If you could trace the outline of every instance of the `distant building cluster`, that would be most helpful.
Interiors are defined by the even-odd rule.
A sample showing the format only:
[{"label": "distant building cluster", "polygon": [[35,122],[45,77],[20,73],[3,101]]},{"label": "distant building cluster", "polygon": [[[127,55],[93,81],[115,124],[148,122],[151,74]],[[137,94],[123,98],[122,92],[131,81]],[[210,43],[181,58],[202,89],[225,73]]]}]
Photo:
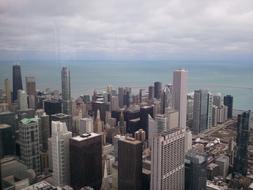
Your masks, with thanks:
[{"label": "distant building cluster", "polygon": [[9,79],[4,80],[4,88],[0,90],[0,189],[7,190],[108,190],[114,189],[125,190],[212,190],[253,189],[253,116],[251,111],[243,111],[236,116],[234,111],[232,94],[223,96],[219,93],[213,93],[206,89],[198,89],[192,93],[188,93],[188,71],[180,69],[173,72],[172,83],[164,85],[158,81],[144,89],[139,89],[138,94],[134,93],[131,87],[120,87],[116,89],[109,85],[103,90],[94,90],[92,95],[81,95],[76,99],[71,98],[70,71],[66,66],[61,69],[61,91],[47,89],[43,91],[38,90],[36,86],[36,80],[34,76],[25,76],[25,88],[23,88],[21,66],[13,65],[12,87]]}]

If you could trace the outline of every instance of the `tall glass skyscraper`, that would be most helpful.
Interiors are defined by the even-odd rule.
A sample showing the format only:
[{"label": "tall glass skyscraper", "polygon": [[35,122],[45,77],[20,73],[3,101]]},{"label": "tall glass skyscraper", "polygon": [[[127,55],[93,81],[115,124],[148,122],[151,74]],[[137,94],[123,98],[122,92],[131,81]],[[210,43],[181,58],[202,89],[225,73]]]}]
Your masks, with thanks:
[{"label": "tall glass skyscraper", "polygon": [[13,65],[12,72],[13,70],[13,101],[17,100],[17,96],[18,90],[22,90],[23,89],[22,82],[21,69],[20,65]]},{"label": "tall glass skyscraper", "polygon": [[62,91],[63,107],[63,113],[67,114],[71,114],[72,110],[71,112],[71,96],[70,79],[70,72],[68,68],[67,67],[63,67],[61,73],[62,87]]}]

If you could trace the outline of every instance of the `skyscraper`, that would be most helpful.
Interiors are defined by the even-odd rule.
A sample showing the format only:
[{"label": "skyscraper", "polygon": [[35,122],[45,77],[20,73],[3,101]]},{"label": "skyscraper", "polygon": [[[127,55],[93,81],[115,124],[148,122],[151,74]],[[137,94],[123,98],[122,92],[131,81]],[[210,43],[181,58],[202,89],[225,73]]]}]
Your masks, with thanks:
[{"label": "skyscraper", "polygon": [[23,90],[22,82],[21,69],[20,65],[13,65],[13,69],[12,67],[13,71],[13,101],[16,101],[17,100],[17,96],[18,90]]},{"label": "skyscraper", "polygon": [[234,174],[240,174],[246,176],[248,167],[248,147],[250,132],[250,127],[253,123],[253,117],[251,111],[246,111],[248,112],[243,112],[242,114],[238,115],[237,124],[237,131],[236,146],[236,155],[234,163]]},{"label": "skyscraper", "polygon": [[184,149],[185,145],[185,129],[176,128],[165,132],[153,137],[152,147],[151,160],[151,190],[184,190],[184,182],[185,176],[184,169],[184,159],[185,153]]},{"label": "skyscraper", "polygon": [[208,124],[209,100],[208,91],[206,90],[195,90],[194,94],[194,98],[193,117],[193,133],[196,134],[208,129]]},{"label": "skyscraper", "polygon": [[69,162],[69,140],[72,136],[71,132],[67,130],[67,127],[65,123],[58,121],[52,121],[52,130],[51,145],[52,157],[53,175],[53,179],[55,184],[58,185],[64,185],[69,184],[70,177],[69,175],[70,171]]},{"label": "skyscraper", "polygon": [[201,155],[203,154],[195,153],[194,151],[190,151],[186,154],[185,163],[185,190],[204,190],[206,189],[207,175],[207,159],[206,155]]},{"label": "skyscraper", "polygon": [[185,129],[186,127],[186,123],[187,105],[187,71],[180,69],[182,70],[178,70],[174,71],[173,76],[173,103],[174,109],[176,109],[179,113],[179,127]]},{"label": "skyscraper", "polygon": [[5,79],[4,83],[5,87],[6,101],[8,103],[9,109],[10,111],[12,103],[11,98],[11,96],[10,83],[9,79]]},{"label": "skyscraper", "polygon": [[97,116],[94,123],[94,132],[97,133],[102,133],[103,131],[103,126],[102,122],[100,118],[100,111],[98,108],[97,112],[96,116],[97,114]]},{"label": "skyscraper", "polygon": [[152,100],[154,97],[154,86],[150,86],[148,87],[149,91],[148,90],[149,93],[149,100]]},{"label": "skyscraper", "polygon": [[71,103],[71,94],[70,77],[70,72],[68,68],[67,67],[63,67],[61,73],[62,87],[62,91],[63,107],[63,113],[68,114],[72,115],[71,114],[72,110]]},{"label": "skyscraper", "polygon": [[26,90],[28,97],[28,102],[29,108],[35,108],[35,104],[36,92],[36,86],[35,77],[31,76],[25,78],[26,80]]},{"label": "skyscraper", "polygon": [[27,99],[27,95],[25,91],[23,90],[18,90],[18,109],[21,110],[27,110],[28,108]]},{"label": "skyscraper", "polygon": [[156,82],[154,82],[154,96],[156,99],[160,99],[161,98],[162,88],[162,83],[158,81]]},{"label": "skyscraper", "polygon": [[93,119],[91,118],[81,118],[80,121],[80,126],[79,131],[78,131],[81,136],[83,133],[89,133],[93,132]]},{"label": "skyscraper", "polygon": [[21,158],[28,167],[33,169],[37,172],[35,173],[40,173],[40,163],[39,144],[39,129],[38,118],[32,118],[28,119],[26,118],[21,120],[19,129],[20,149],[21,154]]},{"label": "skyscraper", "polygon": [[123,87],[119,87],[118,90],[118,94],[119,106],[121,109],[124,105],[124,88]]},{"label": "skyscraper", "polygon": [[118,189],[123,190],[141,190],[142,188],[142,145],[141,141],[136,140],[133,138],[129,137],[125,139],[120,139],[118,142]]},{"label": "skyscraper", "polygon": [[70,166],[71,186],[74,190],[78,190],[85,186],[89,186],[96,190],[100,190],[102,182],[102,139],[101,135],[94,133],[84,134],[83,135],[74,137],[70,139]]},{"label": "skyscraper", "polygon": [[229,95],[225,95],[227,96],[224,96],[224,105],[228,107],[228,111],[227,115],[228,119],[231,119],[233,116],[233,96]]}]

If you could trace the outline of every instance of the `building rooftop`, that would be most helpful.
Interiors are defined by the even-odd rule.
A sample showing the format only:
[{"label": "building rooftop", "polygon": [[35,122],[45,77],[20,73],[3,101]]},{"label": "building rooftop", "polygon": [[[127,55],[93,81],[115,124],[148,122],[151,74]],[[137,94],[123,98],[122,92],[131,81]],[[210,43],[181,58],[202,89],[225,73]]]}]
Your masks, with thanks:
[{"label": "building rooftop", "polygon": [[61,119],[61,118],[65,118],[70,116],[67,114],[62,113],[59,113],[51,115],[53,117],[57,117]]},{"label": "building rooftop", "polygon": [[136,145],[136,144],[140,144],[142,142],[140,141],[139,141],[134,138],[130,137],[126,137],[125,139],[118,139],[121,141],[125,142]]},{"label": "building rooftop", "polygon": [[93,138],[94,137],[100,136],[100,134],[94,133],[84,133],[84,134],[74,137],[70,138],[73,140],[78,141],[82,141]]},{"label": "building rooftop", "polygon": [[7,124],[0,124],[0,130],[3,129],[10,128],[11,126]]},{"label": "building rooftop", "polygon": [[38,120],[38,118],[25,118],[21,120],[21,123],[27,125],[25,124],[36,123]]}]

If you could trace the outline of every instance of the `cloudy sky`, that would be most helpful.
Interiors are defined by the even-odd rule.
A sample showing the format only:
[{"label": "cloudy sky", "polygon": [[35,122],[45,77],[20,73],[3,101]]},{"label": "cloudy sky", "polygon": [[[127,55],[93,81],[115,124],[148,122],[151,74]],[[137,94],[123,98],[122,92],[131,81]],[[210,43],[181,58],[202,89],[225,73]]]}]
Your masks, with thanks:
[{"label": "cloudy sky", "polygon": [[209,59],[239,59],[244,58],[253,60],[253,0],[57,0],[0,0],[0,59],[113,59]]}]

